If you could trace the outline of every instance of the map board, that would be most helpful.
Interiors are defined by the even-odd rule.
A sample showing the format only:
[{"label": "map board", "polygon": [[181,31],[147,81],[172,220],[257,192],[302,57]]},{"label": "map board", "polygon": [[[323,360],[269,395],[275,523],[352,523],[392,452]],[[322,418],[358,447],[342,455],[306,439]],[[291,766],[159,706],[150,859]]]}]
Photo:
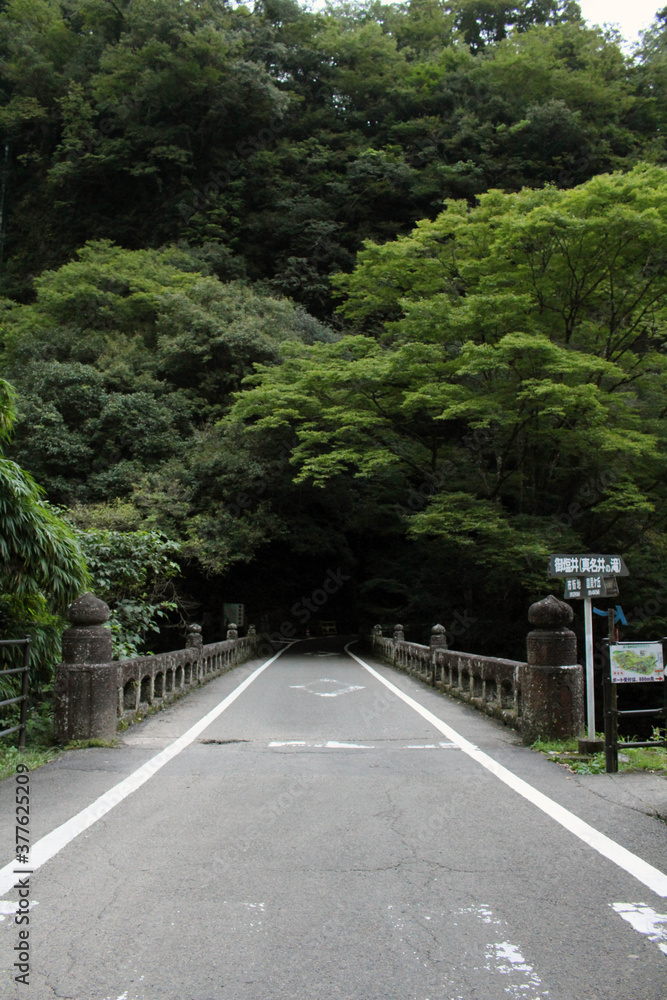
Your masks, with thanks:
[{"label": "map board", "polygon": [[664,681],[663,647],[661,642],[630,642],[610,646],[612,683],[635,683]]}]

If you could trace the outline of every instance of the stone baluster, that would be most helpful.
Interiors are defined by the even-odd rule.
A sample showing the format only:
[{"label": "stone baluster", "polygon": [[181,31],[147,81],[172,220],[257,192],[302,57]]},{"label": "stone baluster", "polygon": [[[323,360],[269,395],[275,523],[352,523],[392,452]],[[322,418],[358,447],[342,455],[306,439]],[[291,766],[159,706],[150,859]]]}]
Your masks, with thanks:
[{"label": "stone baluster", "polygon": [[257,646],[258,642],[257,630],[255,625],[249,625],[247,632],[247,637],[249,641],[252,655],[256,655]]},{"label": "stone baluster", "polygon": [[193,651],[193,660],[191,670],[191,675],[193,683],[201,679],[203,671],[202,656],[203,643],[202,626],[196,623],[192,623],[187,626],[187,631],[185,648]]},{"label": "stone baluster", "polygon": [[192,623],[187,626],[187,633],[186,637],[185,648],[192,649],[201,650],[203,645],[202,627],[198,624]]},{"label": "stone baluster", "polygon": [[447,649],[448,647],[445,627],[440,624],[435,624],[431,631],[430,644],[431,685],[435,688],[437,680],[437,662],[435,653],[439,649]]},{"label": "stone baluster", "polygon": [[430,647],[432,650],[438,648],[447,649],[448,647],[445,627],[439,624],[435,624],[432,629],[430,640]]}]

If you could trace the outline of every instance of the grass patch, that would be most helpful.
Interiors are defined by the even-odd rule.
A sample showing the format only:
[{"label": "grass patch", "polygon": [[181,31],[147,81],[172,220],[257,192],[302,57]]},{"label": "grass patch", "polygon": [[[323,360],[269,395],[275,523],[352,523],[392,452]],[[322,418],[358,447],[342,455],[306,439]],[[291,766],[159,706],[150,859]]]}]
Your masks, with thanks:
[{"label": "grass patch", "polygon": [[578,750],[578,741],[575,737],[567,740],[556,740],[546,741],[541,739],[532,744],[531,748],[545,754],[558,753],[556,754],[567,753],[576,753]]},{"label": "grass patch", "polygon": [[[605,753],[600,753],[588,756],[578,754],[578,740],[574,738],[566,740],[536,741],[531,748],[543,754],[555,762],[565,766],[574,773],[587,774],[598,774],[606,772]],[[636,749],[624,748],[623,743],[619,743],[619,772],[645,772],[667,775],[667,749],[658,747],[654,748],[640,748]]]},{"label": "grass patch", "polygon": [[97,739],[89,740],[75,740],[64,746],[44,746],[30,747],[21,753],[16,746],[5,744],[0,744],[0,781],[12,776],[16,771],[17,764],[23,764],[33,771],[54,759],[64,752],[69,750],[84,749],[92,747],[115,748],[120,745],[118,740],[108,741]]},{"label": "grass patch", "polygon": [[118,739],[108,740],[93,738],[94,739],[80,740],[72,740],[62,748],[65,751],[79,749],[84,749],[96,747],[107,748],[116,748],[120,745],[120,741]]},{"label": "grass patch", "polygon": [[[619,770],[632,771],[648,771],[654,773],[667,773],[667,748],[650,748],[624,749],[622,744],[619,744]],[[621,755],[628,758],[627,762],[621,759]]]},{"label": "grass patch", "polygon": [[19,763],[27,765],[31,771],[36,769],[54,759],[61,752],[60,748],[51,747],[45,748],[30,748],[21,753],[16,746],[0,745],[0,781],[13,775],[16,771],[16,767]]}]

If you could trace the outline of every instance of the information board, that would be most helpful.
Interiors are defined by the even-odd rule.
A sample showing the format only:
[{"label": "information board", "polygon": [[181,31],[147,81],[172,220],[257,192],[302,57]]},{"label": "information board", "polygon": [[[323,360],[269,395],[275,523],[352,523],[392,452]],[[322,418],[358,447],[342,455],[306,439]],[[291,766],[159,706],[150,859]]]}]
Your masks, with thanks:
[{"label": "information board", "polygon": [[244,604],[238,603],[224,603],[223,608],[224,627],[226,627],[233,622],[238,627],[244,626],[245,622],[245,609]]},{"label": "information board", "polygon": [[644,643],[640,642],[629,642],[610,646],[611,672],[611,682],[615,684],[622,683],[639,683],[664,681],[663,647],[661,642]]}]

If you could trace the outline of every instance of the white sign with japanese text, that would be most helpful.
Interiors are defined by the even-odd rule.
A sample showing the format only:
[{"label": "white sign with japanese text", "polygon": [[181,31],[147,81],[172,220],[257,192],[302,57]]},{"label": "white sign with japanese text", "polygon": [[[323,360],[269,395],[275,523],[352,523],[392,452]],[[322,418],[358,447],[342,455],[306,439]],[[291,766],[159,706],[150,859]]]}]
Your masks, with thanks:
[{"label": "white sign with japanese text", "polygon": [[579,554],[558,554],[550,556],[549,562],[549,576],[554,577],[569,577],[594,575],[607,576],[628,576],[629,572],[621,556],[617,555]]}]

